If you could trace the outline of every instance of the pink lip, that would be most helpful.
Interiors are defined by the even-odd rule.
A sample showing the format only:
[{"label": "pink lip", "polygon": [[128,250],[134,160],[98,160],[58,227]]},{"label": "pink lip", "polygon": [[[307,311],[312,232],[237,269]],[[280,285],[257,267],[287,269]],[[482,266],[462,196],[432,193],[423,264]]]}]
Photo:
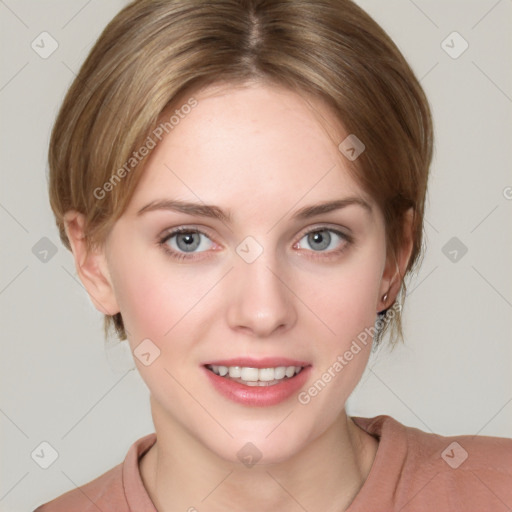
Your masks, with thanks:
[{"label": "pink lip", "polygon": [[[209,381],[218,392],[226,398],[236,403],[241,404],[246,406],[261,407],[276,405],[289,399],[293,396],[297,394],[304,385],[309,377],[312,366],[296,361],[280,359],[266,359],[257,361],[249,359],[237,359],[235,360],[226,360],[212,363],[211,364],[222,366],[244,366],[256,368],[262,368],[276,366],[305,366],[300,373],[291,378],[285,378],[277,384],[270,386],[248,386],[227,378],[215,374],[205,366],[202,367]],[[277,364],[271,363],[268,361],[277,361]]]},{"label": "pink lip", "polygon": [[303,361],[277,357],[270,357],[259,359],[244,357],[243,358],[239,358],[211,361],[204,364],[204,365],[227,366],[234,366],[256,368],[266,368],[284,366],[298,366],[305,367],[311,364]]}]

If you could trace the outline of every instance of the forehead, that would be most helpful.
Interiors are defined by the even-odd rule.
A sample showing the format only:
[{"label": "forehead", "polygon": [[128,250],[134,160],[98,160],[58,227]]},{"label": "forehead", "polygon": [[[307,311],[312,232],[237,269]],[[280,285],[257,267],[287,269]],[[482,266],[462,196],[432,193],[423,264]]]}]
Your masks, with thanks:
[{"label": "forehead", "polygon": [[[339,150],[338,145],[346,136],[342,124],[322,101],[281,87],[256,83],[242,86],[214,85],[182,98],[183,105],[192,97],[197,102],[196,106],[180,116],[179,122],[162,139],[149,155],[145,168],[132,200],[134,209],[159,196],[223,204],[239,208],[263,208],[276,202],[291,207],[307,195],[308,202],[358,195],[371,203],[371,199],[357,184],[348,171],[349,163]],[[164,123],[180,106],[177,102],[171,110],[162,114],[161,119]]]}]

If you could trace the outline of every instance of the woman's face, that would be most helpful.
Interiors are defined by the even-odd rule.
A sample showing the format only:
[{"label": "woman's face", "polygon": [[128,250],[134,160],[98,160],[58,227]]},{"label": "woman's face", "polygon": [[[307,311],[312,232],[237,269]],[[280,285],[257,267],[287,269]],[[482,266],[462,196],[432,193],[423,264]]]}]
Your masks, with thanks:
[{"label": "woman's face", "polygon": [[[257,85],[248,87],[208,88],[194,96],[198,103],[149,154],[144,174],[128,207],[110,233],[105,246],[112,292],[129,334],[129,341],[139,372],[150,390],[156,431],[179,433],[227,460],[238,462],[244,455],[262,456],[261,462],[278,462],[291,457],[332,427],[366,366],[372,340],[365,334],[374,324],[381,296],[390,285],[383,277],[386,256],[384,220],[376,205],[351,178],[346,168],[348,162],[337,146],[348,134],[339,134],[335,144],[324,127],[337,123],[325,105],[276,87]],[[337,201],[339,207],[314,212],[312,207]]]}]

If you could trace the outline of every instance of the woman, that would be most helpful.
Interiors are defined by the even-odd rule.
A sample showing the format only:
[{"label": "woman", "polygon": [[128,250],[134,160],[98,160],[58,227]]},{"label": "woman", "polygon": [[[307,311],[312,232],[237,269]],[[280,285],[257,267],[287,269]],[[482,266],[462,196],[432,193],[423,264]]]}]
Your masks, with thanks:
[{"label": "woman", "polygon": [[155,433],[135,441],[122,464],[86,485],[39,507],[37,511],[78,510],[274,510],[341,511],[504,510],[511,505],[512,440],[465,436],[447,438],[409,428],[390,417],[350,418],[344,406],[364,371],[371,349],[389,330],[393,341],[400,339],[404,278],[415,269],[421,254],[424,204],[433,145],[431,113],[424,92],[398,49],[378,25],[354,3],[346,0],[298,1],[185,1],[139,0],[122,10],[100,36],[70,89],[55,124],[50,145],[50,197],[63,243],[73,251],[77,272],[97,309],[130,346],[139,372],[149,388]]}]

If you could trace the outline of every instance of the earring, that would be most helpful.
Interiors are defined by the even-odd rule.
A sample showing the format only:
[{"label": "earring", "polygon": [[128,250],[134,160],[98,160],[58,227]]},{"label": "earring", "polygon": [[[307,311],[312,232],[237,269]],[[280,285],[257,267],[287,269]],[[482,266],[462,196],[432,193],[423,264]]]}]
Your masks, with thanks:
[{"label": "earring", "polygon": [[[382,297],[382,302],[386,302],[388,298],[388,292],[386,292]],[[385,315],[387,311],[387,309],[385,309],[383,310],[378,312],[378,315]]]}]

